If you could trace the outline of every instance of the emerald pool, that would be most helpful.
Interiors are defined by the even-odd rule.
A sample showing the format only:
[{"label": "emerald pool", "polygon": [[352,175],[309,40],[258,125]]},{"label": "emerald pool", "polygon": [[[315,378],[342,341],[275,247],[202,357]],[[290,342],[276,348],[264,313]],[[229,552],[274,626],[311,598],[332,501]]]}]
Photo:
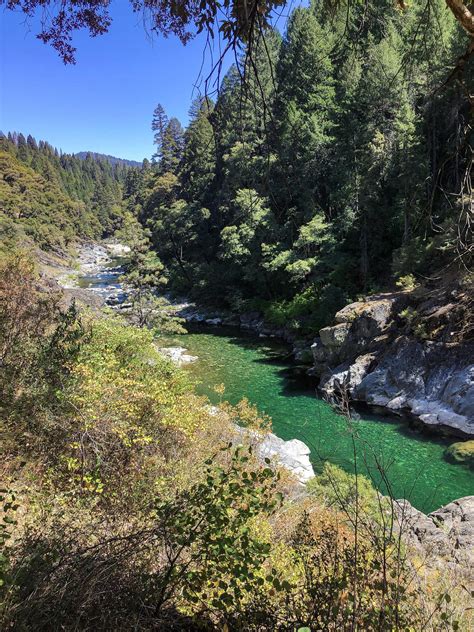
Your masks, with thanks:
[{"label": "emerald pool", "polygon": [[410,428],[406,421],[397,418],[363,413],[350,424],[327,404],[316,396],[315,387],[296,375],[287,359],[288,349],[271,339],[260,339],[237,330],[216,329],[200,330],[160,342],[164,346],[173,344],[186,347],[192,355],[198,356],[199,360],[186,368],[198,382],[197,390],[216,404],[221,398],[212,388],[220,383],[225,385],[224,399],[234,404],[245,397],[262,412],[270,416],[275,434],[287,440],[297,438],[310,446],[313,465],[317,472],[325,459],[349,471],[354,471],[354,443],[356,447],[358,472],[368,474],[383,493],[388,491],[376,464],[382,464],[388,478],[391,494],[396,498],[406,498],[418,509],[429,512],[457,498],[474,494],[474,473],[465,466],[446,462],[444,452],[450,441]]}]

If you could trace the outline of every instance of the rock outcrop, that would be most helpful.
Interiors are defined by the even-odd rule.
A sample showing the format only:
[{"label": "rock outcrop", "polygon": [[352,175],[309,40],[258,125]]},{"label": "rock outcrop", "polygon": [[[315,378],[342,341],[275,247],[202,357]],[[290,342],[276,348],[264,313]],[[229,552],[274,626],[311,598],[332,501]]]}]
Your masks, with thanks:
[{"label": "rock outcrop", "polygon": [[308,446],[301,441],[297,439],[286,441],[269,432],[258,446],[258,450],[259,456],[263,459],[276,457],[280,464],[292,473],[301,483],[305,484],[310,478],[314,477],[314,471],[310,459],[310,450]]},{"label": "rock outcrop", "polygon": [[376,367],[361,380],[353,389],[354,399],[385,407],[391,410],[408,412],[420,419],[425,425],[438,428],[460,436],[474,436],[474,370],[472,349],[447,347],[441,343],[420,342],[404,336],[398,338],[380,355]]},{"label": "rock outcrop", "polygon": [[408,541],[423,553],[428,564],[446,564],[449,559],[453,565],[457,564],[466,569],[470,569],[471,581],[474,580],[474,496],[468,496],[454,501],[427,515],[417,510],[406,499],[399,500],[394,503],[398,523]]},{"label": "rock outcrop", "polygon": [[[315,476],[314,470],[310,460],[310,448],[304,443],[298,439],[294,439],[286,441],[272,433],[265,433],[243,427],[236,424],[234,426],[236,435],[243,438],[253,445],[259,458],[264,465],[266,459],[273,460],[293,474],[297,481],[304,485],[307,481]],[[209,406],[209,411],[211,415],[217,415],[220,410],[218,406]]]},{"label": "rock outcrop", "polygon": [[[474,345],[470,344],[452,344],[442,341],[430,341],[405,332],[400,325],[400,314],[411,298],[407,291],[374,296],[347,306],[336,314],[334,326],[323,328],[311,347],[314,363],[311,373],[320,378],[319,388],[328,398],[336,395],[343,389],[354,401],[363,401],[373,405],[384,407],[391,411],[411,415],[427,426],[464,437],[474,437]],[[439,321],[441,307],[437,312]]]},{"label": "rock outcrop", "polygon": [[166,357],[179,366],[186,364],[192,363],[198,360],[198,357],[187,354],[187,349],[180,347],[156,347],[157,351]]},{"label": "rock outcrop", "polygon": [[271,433],[264,434],[238,426],[235,427],[238,434],[243,436],[254,445],[259,458],[264,465],[266,458],[276,462],[293,474],[296,479],[304,486],[315,474],[310,459],[310,448],[300,440],[294,439],[286,441]]}]

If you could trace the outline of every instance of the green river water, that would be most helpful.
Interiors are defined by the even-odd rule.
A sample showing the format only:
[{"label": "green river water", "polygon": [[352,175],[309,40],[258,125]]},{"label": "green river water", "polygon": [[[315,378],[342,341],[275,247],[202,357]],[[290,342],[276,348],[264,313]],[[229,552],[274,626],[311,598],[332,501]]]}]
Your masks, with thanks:
[{"label": "green river water", "polygon": [[[198,356],[199,360],[186,368],[197,382],[197,390],[216,404],[221,400],[212,387],[225,384],[224,398],[234,404],[245,397],[261,411],[272,418],[274,433],[286,440],[298,438],[310,447],[314,470],[318,471],[325,459],[349,471],[354,472],[354,442],[356,446],[358,471],[368,474],[382,492],[387,493],[387,486],[381,478],[377,464],[381,464],[388,478],[391,494],[397,498],[405,498],[422,511],[429,512],[457,498],[474,494],[474,473],[465,466],[447,462],[443,455],[449,442],[410,428],[405,420],[364,413],[349,425],[345,418],[336,414],[328,404],[316,397],[315,387],[296,375],[287,359],[289,350],[283,344],[235,330],[209,328],[159,341],[161,346],[185,346],[192,355]],[[119,288],[120,267],[113,270],[106,269],[121,262],[116,258],[98,274],[80,277],[79,285],[108,295],[113,287]]]},{"label": "green river water", "polygon": [[234,404],[244,397],[272,418],[274,433],[287,440],[297,438],[305,442],[311,449],[311,458],[316,472],[327,459],[349,471],[354,471],[354,440],[357,447],[357,466],[359,471],[369,474],[377,485],[384,493],[388,491],[380,476],[376,463],[381,463],[387,474],[394,497],[407,499],[420,510],[429,512],[455,499],[474,493],[474,474],[467,467],[447,462],[443,456],[448,442],[409,428],[407,421],[364,413],[350,425],[326,403],[316,397],[314,386],[297,377],[285,357],[289,349],[269,339],[261,339],[232,330],[205,329],[167,340],[166,344],[186,347],[192,355],[198,356],[199,360],[186,368],[198,382],[198,393],[207,395],[213,403],[219,403],[219,395],[212,389],[222,382],[225,386],[224,398]]}]

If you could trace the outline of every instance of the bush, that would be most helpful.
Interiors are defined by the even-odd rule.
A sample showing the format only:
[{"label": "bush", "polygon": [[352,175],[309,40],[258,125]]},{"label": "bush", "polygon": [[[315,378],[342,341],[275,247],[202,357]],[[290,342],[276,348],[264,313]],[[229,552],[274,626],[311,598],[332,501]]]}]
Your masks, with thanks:
[{"label": "bush", "polygon": [[331,323],[336,312],[348,302],[348,298],[341,289],[332,285],[328,285],[318,291],[313,285],[297,295],[292,299],[287,301],[276,301],[268,305],[264,311],[265,320],[280,327],[286,326],[297,330],[303,334],[313,334],[323,327]]},{"label": "bush", "polygon": [[396,282],[396,286],[403,290],[410,291],[414,290],[418,285],[415,278],[413,274],[409,274],[400,277]]},{"label": "bush", "polygon": [[[177,368],[155,351],[151,331],[130,326],[120,320],[61,311],[55,295],[40,288],[32,265],[22,257],[3,262],[0,276],[2,359],[11,382],[2,375],[2,423],[6,422],[9,434],[2,466],[7,492],[1,492],[0,543],[5,551],[0,558],[0,628],[24,630],[228,630],[258,632],[285,631],[303,628],[329,630],[445,630],[459,608],[457,600],[443,600],[439,582],[430,577],[430,591],[416,564],[406,555],[389,509],[365,477],[353,477],[328,463],[303,492],[288,473],[282,477],[273,462],[260,460],[252,446],[270,422],[246,401],[212,411],[207,400],[196,396],[185,372]],[[234,422],[251,428],[247,434],[236,434]],[[469,620],[458,621],[458,629],[469,629]]]},{"label": "bush", "polygon": [[333,464],[326,462],[321,473],[308,481],[307,487],[309,492],[321,500],[325,505],[336,508],[340,511],[354,512],[356,508],[370,515],[374,518],[379,518],[381,502],[378,493],[368,478],[362,475],[356,476],[345,471]]}]

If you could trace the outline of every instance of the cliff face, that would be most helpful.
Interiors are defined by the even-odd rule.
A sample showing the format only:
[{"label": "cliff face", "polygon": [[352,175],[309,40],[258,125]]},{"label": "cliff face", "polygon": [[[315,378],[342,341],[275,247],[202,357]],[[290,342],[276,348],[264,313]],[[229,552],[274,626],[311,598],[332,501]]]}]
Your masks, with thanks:
[{"label": "cliff face", "polygon": [[474,344],[466,339],[470,330],[471,304],[463,287],[433,292],[426,289],[415,291],[375,295],[347,306],[336,314],[334,325],[323,329],[312,345],[314,365],[310,372],[320,378],[319,389],[329,397],[336,397],[344,391],[352,400],[362,401],[395,411],[412,414],[425,424],[462,437],[474,437]]}]

